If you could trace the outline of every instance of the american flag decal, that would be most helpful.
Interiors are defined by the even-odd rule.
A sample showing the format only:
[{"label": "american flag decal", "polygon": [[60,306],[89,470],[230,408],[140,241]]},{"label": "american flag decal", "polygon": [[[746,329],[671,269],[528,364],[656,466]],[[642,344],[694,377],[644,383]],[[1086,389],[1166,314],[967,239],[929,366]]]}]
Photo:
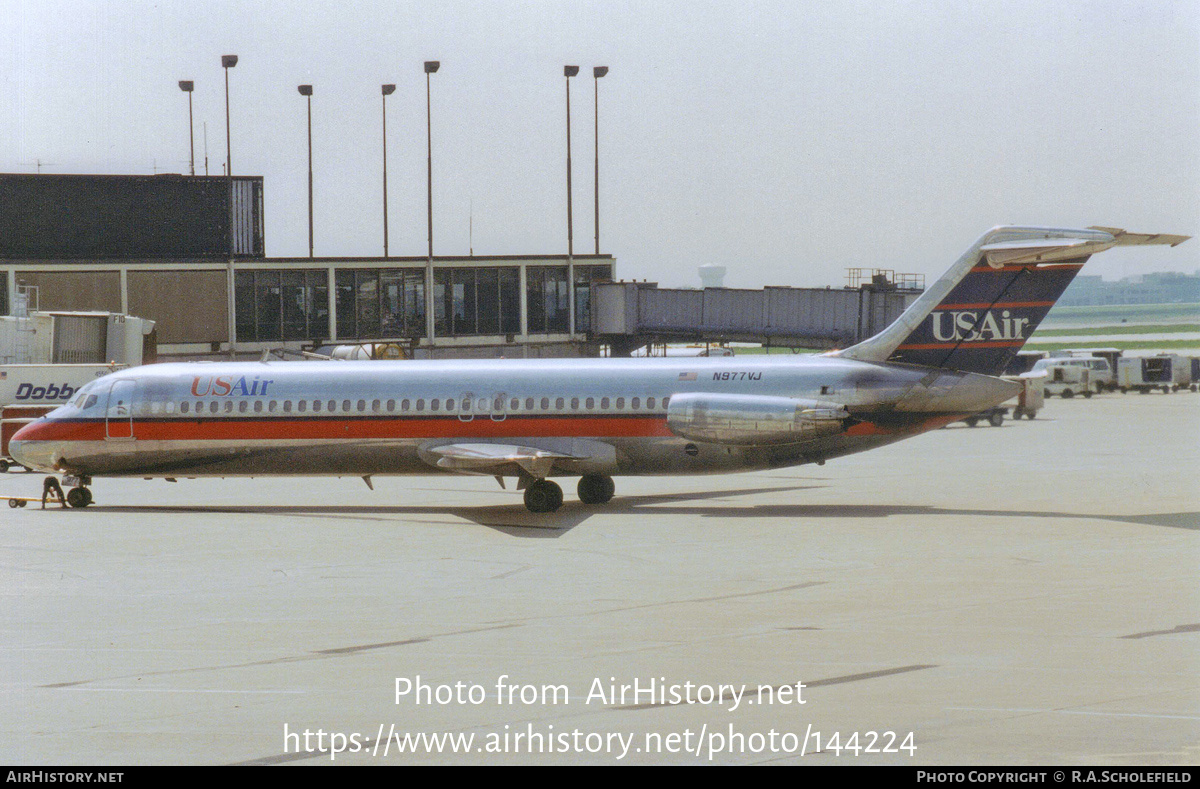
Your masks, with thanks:
[{"label": "american flag decal", "polygon": [[681,372],[678,377],[678,381],[697,381],[697,374],[694,372]]}]

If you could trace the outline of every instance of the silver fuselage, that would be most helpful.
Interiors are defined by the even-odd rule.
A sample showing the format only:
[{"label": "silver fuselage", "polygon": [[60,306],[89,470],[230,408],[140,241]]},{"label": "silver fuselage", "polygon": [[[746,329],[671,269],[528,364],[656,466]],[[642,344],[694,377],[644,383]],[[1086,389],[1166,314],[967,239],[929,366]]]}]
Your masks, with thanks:
[{"label": "silver fuselage", "polygon": [[[201,476],[431,474],[439,471],[428,450],[450,443],[521,445],[585,459],[558,464],[551,476],[581,473],[620,475],[715,473],[795,465],[862,451],[907,437],[999,403],[1014,393],[1013,385],[989,376],[822,356],[706,358],[355,362],[187,363],[145,366],[116,373],[83,387],[71,402],[19,431],[9,446],[14,459],[28,467],[82,476],[196,477]],[[682,392],[787,397],[836,404],[851,415],[837,433],[766,445],[691,441],[672,432],[667,422],[669,399]],[[486,473],[517,473],[516,468]]]}]

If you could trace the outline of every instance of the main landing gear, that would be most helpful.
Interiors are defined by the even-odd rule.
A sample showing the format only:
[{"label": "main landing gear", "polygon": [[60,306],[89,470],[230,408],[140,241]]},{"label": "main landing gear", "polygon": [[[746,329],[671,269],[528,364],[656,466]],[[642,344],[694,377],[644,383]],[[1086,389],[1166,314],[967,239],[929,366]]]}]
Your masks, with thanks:
[{"label": "main landing gear", "polygon": [[[531,480],[525,487],[524,502],[528,510],[535,513],[545,513],[557,511],[563,503],[563,492],[558,484],[547,479]],[[610,476],[589,473],[581,478],[577,488],[580,501],[585,504],[604,504],[611,500],[615,492],[615,484]]]}]

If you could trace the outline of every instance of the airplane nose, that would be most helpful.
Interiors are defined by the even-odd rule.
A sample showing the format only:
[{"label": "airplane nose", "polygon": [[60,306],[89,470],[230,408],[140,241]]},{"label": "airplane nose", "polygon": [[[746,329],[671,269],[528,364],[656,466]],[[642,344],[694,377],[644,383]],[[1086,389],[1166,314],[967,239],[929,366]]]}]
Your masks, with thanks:
[{"label": "airplane nose", "polygon": [[21,427],[11,438],[9,444],[9,453],[15,461],[25,467],[45,472],[54,472],[55,450],[54,442],[47,441],[40,435],[43,431],[44,420],[39,420]]}]

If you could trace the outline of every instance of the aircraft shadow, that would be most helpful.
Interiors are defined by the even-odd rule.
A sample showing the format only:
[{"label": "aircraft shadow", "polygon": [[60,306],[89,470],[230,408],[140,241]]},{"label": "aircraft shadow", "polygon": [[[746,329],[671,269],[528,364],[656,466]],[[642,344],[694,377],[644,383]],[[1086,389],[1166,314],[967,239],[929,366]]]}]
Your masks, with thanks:
[{"label": "aircraft shadow", "polygon": [[[722,519],[759,518],[801,519],[815,522],[848,519],[872,519],[893,516],[1041,518],[1081,519],[1200,531],[1200,512],[1187,512],[1117,515],[1055,511],[948,508],[919,505],[856,504],[812,504],[794,503],[754,504],[730,501],[736,497],[800,491],[825,487],[821,485],[763,487],[616,497],[606,505],[596,506],[568,500],[557,513],[530,514],[521,503],[475,506],[333,505],[173,506],[95,506],[98,510],[126,513],[213,513],[293,516],[357,520],[368,519],[388,521],[398,516],[453,516],[522,539],[556,539],[595,515],[626,515],[642,517],[669,515]],[[430,521],[445,525],[444,520]]]}]

